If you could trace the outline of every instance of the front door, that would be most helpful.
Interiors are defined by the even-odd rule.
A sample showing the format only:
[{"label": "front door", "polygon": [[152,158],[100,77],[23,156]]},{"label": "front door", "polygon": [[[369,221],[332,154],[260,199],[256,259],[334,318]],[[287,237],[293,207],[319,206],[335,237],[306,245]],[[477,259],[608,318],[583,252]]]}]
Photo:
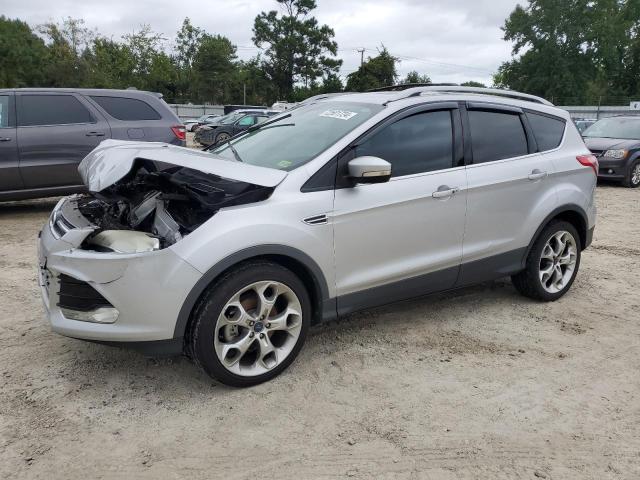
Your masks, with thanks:
[{"label": "front door", "polygon": [[93,108],[80,96],[69,93],[20,93],[16,95],[18,127],[17,131],[20,160],[20,170],[25,188],[41,188],[62,186],[83,185],[77,169],[81,160],[103,140],[110,137],[109,125],[99,112]]},{"label": "front door", "polygon": [[347,159],[366,155],[379,157],[392,163],[392,178],[387,183],[359,185],[336,189],[333,215],[336,282],[339,314],[450,288],[456,283],[461,259],[466,205],[466,172],[460,162],[462,154],[458,109],[450,108],[424,107],[406,112],[378,128],[359,142],[348,154]]}]

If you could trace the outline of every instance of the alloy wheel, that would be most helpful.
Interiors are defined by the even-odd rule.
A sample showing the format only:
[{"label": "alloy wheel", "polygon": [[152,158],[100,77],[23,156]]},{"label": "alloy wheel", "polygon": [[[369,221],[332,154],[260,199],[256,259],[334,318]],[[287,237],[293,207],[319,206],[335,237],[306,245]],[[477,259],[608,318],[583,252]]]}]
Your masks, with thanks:
[{"label": "alloy wheel", "polygon": [[640,184],[640,162],[635,164],[632,170],[631,175],[631,181],[632,185],[636,186]]},{"label": "alloy wheel", "polygon": [[542,251],[539,266],[539,278],[543,288],[550,293],[556,293],[563,290],[569,283],[574,275],[577,259],[577,246],[576,241],[572,234],[566,231],[558,231],[552,235],[546,243]]},{"label": "alloy wheel", "polygon": [[225,368],[236,375],[245,376],[257,376],[272,370],[286,359],[294,348],[300,335],[302,326],[302,307],[299,299],[292,289],[283,283],[274,281],[262,281],[251,284],[240,290],[227,301],[216,322],[214,338],[214,349],[219,360]]}]

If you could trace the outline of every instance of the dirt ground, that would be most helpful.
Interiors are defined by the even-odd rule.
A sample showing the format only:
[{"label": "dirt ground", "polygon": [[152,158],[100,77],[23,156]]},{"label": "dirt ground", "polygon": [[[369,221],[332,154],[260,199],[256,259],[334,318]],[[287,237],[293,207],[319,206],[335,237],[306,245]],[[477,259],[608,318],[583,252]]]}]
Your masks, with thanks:
[{"label": "dirt ground", "polygon": [[319,478],[442,479],[640,479],[640,191],[605,185],[598,188],[599,219],[593,247],[585,252],[577,280],[569,294],[554,304],[536,303],[518,296],[507,280],[373,310],[313,329],[298,360],[280,378],[252,389],[229,389],[209,379],[185,359],[149,359],[132,352],[52,335],[44,320],[36,277],[36,235],[54,204],[53,200],[0,204],[0,479],[171,478],[236,479],[255,478],[304,479]]}]

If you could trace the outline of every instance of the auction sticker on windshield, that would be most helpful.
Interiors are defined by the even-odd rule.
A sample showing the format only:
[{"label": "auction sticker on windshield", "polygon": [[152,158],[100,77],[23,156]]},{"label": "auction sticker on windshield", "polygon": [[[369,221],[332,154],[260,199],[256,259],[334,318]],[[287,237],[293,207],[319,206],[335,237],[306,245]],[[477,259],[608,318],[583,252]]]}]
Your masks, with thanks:
[{"label": "auction sticker on windshield", "polygon": [[334,110],[329,110],[325,111],[320,114],[321,117],[334,118],[344,120],[348,120],[358,114],[355,112],[351,112],[351,111],[332,109]]}]

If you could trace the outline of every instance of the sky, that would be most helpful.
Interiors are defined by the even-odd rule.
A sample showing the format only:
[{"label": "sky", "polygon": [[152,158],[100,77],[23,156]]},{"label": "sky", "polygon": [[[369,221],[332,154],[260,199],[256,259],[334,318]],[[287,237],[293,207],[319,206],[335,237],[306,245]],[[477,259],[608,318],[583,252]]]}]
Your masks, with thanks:
[{"label": "sky", "polygon": [[[335,37],[343,63],[340,73],[343,77],[357,69],[360,63],[359,49],[365,48],[365,56],[375,56],[382,44],[399,59],[398,72],[401,78],[412,70],[428,74],[434,82],[462,82],[474,79],[490,86],[492,75],[502,63],[511,57],[511,44],[502,39],[503,33],[500,28],[519,0],[317,0],[318,7],[313,13],[321,24],[327,24],[335,30]],[[251,41],[253,21],[260,12],[280,9],[275,0],[142,0],[22,0],[18,2],[3,1],[2,14],[11,18],[19,18],[33,26],[50,21],[60,21],[67,16],[84,19],[87,26],[106,36],[116,39],[139,28],[143,24],[149,24],[153,30],[163,34],[168,44],[172,42],[185,16],[208,33],[226,35],[238,48],[238,57],[244,59],[255,56],[259,51]]]}]

